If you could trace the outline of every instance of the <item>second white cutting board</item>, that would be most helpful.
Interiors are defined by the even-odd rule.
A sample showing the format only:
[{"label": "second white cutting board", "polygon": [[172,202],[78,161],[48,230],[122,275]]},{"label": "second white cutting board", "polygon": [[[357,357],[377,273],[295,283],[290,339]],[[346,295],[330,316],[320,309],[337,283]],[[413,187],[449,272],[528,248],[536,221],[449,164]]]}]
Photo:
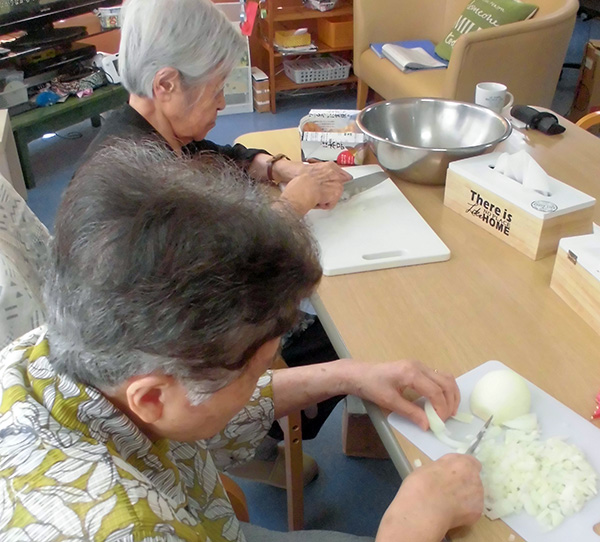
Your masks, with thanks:
[{"label": "second white cutting board", "polygon": [[[390,178],[380,184],[345,201],[340,201],[333,210],[312,210],[305,216],[320,246],[321,263],[325,275],[335,275],[443,261],[449,259],[451,252],[396,186]],[[356,178],[381,170],[380,166],[359,166],[345,169]]]}]

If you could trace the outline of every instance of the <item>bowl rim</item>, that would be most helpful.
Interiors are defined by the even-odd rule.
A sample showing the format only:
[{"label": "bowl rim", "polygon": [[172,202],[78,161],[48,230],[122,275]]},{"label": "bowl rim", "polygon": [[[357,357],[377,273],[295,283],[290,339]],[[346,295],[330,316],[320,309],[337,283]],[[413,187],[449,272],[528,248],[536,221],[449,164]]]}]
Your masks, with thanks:
[{"label": "bowl rim", "polygon": [[[493,145],[496,145],[507,139],[511,134],[513,129],[512,125],[506,118],[490,109],[480,105],[467,102],[440,98],[434,98],[424,97],[422,98],[403,98],[388,100],[383,100],[367,106],[361,110],[356,119],[356,123],[359,128],[366,136],[381,142],[412,150],[432,152],[440,152],[467,151],[481,148],[485,149]],[[486,143],[464,147],[421,147],[398,143],[374,134],[363,125],[362,120],[364,114],[377,106],[381,106],[395,103],[420,102],[428,102],[426,101],[450,103],[469,106],[499,119],[505,126],[505,132],[501,137],[493,141]]]}]

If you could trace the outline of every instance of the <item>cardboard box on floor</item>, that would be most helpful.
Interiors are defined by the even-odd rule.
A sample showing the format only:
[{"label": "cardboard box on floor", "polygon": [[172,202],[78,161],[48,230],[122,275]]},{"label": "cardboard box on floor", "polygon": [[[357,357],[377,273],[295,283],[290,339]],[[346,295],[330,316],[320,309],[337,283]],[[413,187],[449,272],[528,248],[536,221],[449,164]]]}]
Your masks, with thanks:
[{"label": "cardboard box on floor", "polygon": [[573,104],[568,117],[571,121],[575,122],[588,113],[600,110],[600,40],[591,40],[587,43],[580,71]]}]

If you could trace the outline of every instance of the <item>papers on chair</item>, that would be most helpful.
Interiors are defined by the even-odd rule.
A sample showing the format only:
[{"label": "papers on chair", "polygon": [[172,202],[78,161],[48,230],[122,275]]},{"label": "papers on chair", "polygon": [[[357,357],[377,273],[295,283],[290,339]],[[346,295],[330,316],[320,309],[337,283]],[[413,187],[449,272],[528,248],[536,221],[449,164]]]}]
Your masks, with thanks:
[{"label": "papers on chair", "polygon": [[443,68],[447,66],[444,63],[436,59],[420,47],[412,48],[408,48],[395,44],[388,43],[382,46],[382,55],[386,58],[402,71],[408,71],[426,69]]},{"label": "papers on chair", "polygon": [[448,61],[438,56],[435,52],[435,44],[429,40],[404,40],[400,41],[371,43],[370,46],[371,50],[380,58],[384,58],[382,48],[387,43],[392,43],[408,49],[420,47],[426,51],[431,56],[445,65],[448,66]]}]

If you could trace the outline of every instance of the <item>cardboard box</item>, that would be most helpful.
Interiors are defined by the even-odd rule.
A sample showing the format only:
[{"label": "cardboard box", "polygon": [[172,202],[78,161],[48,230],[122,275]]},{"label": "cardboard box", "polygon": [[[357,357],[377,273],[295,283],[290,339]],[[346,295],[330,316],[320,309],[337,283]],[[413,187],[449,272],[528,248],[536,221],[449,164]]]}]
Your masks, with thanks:
[{"label": "cardboard box", "polygon": [[258,90],[255,88],[253,88],[253,96],[256,101],[260,102],[269,101],[270,99],[270,92],[268,88],[265,90]]},{"label": "cardboard box", "polygon": [[253,103],[255,111],[262,113],[263,112],[269,112],[270,110],[270,99],[269,101],[268,97],[266,101],[258,101],[255,96],[254,100],[253,98]]},{"label": "cardboard box", "polygon": [[253,88],[257,90],[262,90],[269,89],[269,78],[267,74],[256,66],[251,67],[252,82]]},{"label": "cardboard box", "polygon": [[318,19],[318,39],[331,47],[353,47],[353,16],[346,16],[348,17],[343,17],[328,19]]},{"label": "cardboard box", "polygon": [[595,234],[561,239],[558,250],[551,280],[551,288],[600,335],[600,232]]},{"label": "cardboard box", "polygon": [[313,159],[330,161],[336,161],[341,165],[362,165],[366,151],[366,146],[364,134],[358,128],[355,121],[360,111],[356,110],[312,109],[309,114],[301,119],[299,127],[303,160]]},{"label": "cardboard box", "polygon": [[252,67],[251,71],[252,75],[253,101],[254,109],[258,112],[266,112],[270,111],[270,94],[269,79],[265,72],[264,72],[257,67]]},{"label": "cardboard box", "polygon": [[588,113],[600,110],[600,40],[591,40],[587,43],[580,71],[574,99],[572,107],[568,117],[571,121],[575,122]]},{"label": "cardboard box", "polygon": [[588,195],[554,178],[548,179],[551,196],[544,196],[533,190],[526,189],[516,181],[493,170],[500,153],[496,152],[449,163],[443,204],[459,213],[467,219],[531,258],[536,260],[556,252],[561,238],[590,233],[593,227],[592,222],[595,199]]},{"label": "cardboard box", "polygon": [[269,80],[257,81],[253,78],[252,83],[253,89],[255,93],[258,92],[269,92]]}]

